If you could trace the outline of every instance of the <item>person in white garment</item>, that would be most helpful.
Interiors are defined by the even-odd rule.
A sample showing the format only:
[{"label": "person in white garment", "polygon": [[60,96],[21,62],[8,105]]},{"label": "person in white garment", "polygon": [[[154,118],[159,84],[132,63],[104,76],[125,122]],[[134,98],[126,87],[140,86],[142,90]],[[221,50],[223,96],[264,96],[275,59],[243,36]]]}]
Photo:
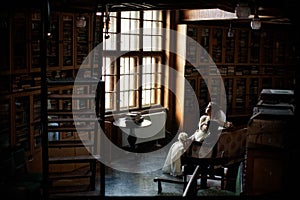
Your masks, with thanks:
[{"label": "person in white garment", "polygon": [[213,102],[209,102],[205,110],[205,114],[200,117],[198,125],[198,129],[196,131],[189,139],[201,142],[205,139],[208,133],[208,124],[210,120],[214,120],[214,121],[218,122],[219,126],[220,129],[232,127],[234,123],[226,121],[226,117],[225,113],[221,110],[217,103]]},{"label": "person in white garment", "polygon": [[[200,117],[198,125],[198,128],[192,136],[190,136],[188,140],[200,142],[203,142],[209,135],[210,137],[210,141],[212,137],[211,133],[214,132],[213,135],[216,141],[212,142],[211,146],[207,145],[207,142],[200,150],[200,146],[193,146],[191,150],[192,150],[192,156],[195,157],[211,157],[212,153],[212,149],[214,145],[217,141],[222,129],[232,127],[234,123],[226,121],[226,117],[225,113],[221,110],[217,103],[213,102],[209,102],[205,110],[205,114]],[[209,128],[210,124],[210,122],[214,122],[211,124],[211,128]]]},{"label": "person in white garment", "polygon": [[178,137],[178,141],[177,141],[173,144],[172,145],[168,153],[164,164],[162,169],[163,173],[165,173],[169,174],[173,176],[180,176],[182,175],[181,162],[181,157],[183,153],[184,153],[188,146],[188,134],[185,132],[181,132]]}]

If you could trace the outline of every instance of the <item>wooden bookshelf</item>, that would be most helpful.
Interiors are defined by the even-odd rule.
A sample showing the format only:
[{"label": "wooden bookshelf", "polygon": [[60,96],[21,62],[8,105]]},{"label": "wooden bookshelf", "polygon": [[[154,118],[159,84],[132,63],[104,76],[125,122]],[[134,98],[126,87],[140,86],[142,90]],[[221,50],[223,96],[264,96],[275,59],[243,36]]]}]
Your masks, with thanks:
[{"label": "wooden bookshelf", "polygon": [[[287,59],[295,53],[289,45],[295,47],[288,39],[291,33],[278,27],[254,31],[249,28],[240,28],[238,27],[233,29],[234,37],[228,37],[228,27],[187,24],[182,24],[178,25],[178,32],[188,35],[184,47],[179,46],[178,49],[186,49],[186,58],[178,58],[177,66],[177,70],[182,72],[186,81],[192,83],[197,98],[200,111],[209,101],[213,100],[220,104],[224,105],[226,100],[226,112],[229,117],[242,116],[251,116],[253,107],[257,102],[260,91],[264,88],[294,89],[295,79],[296,65]],[[184,124],[185,130],[189,129],[191,118],[190,104],[193,100],[192,97],[185,95],[180,101],[183,101],[186,109],[184,109],[182,120],[188,118]],[[222,84],[220,82],[224,83],[225,92],[221,91]],[[184,86],[185,90],[191,89]],[[194,42],[196,41],[200,47]],[[194,118],[197,118],[195,113]]]}]

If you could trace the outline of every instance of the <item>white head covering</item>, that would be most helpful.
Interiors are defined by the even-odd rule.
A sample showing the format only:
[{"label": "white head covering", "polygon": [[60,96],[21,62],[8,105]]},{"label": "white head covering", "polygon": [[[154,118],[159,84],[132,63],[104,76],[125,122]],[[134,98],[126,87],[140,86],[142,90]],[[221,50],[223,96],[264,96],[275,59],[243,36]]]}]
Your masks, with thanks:
[{"label": "white head covering", "polygon": [[183,143],[186,141],[187,141],[188,137],[188,134],[185,132],[181,132],[178,137],[178,140]]}]

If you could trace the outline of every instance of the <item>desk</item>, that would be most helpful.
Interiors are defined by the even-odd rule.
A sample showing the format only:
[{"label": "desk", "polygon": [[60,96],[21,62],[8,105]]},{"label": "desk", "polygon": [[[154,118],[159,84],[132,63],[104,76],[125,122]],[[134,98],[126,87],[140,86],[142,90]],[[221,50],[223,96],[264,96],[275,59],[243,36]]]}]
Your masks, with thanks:
[{"label": "desk", "polygon": [[129,137],[128,135],[127,140],[129,144],[131,149],[135,149],[136,147],[135,142],[136,144],[137,137],[135,135],[135,129],[140,128],[146,127],[150,126],[152,122],[149,120],[145,119],[140,123],[136,123],[132,120],[128,120],[128,118],[124,117],[125,118],[120,118],[113,122],[114,125],[119,127],[120,128],[128,128],[130,130]]}]

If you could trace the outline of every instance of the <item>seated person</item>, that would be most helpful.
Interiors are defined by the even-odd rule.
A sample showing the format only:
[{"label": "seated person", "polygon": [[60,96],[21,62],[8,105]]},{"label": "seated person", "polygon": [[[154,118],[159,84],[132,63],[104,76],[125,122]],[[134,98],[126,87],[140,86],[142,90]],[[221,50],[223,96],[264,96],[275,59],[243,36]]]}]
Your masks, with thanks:
[{"label": "seated person", "polygon": [[[221,110],[217,104],[211,101],[207,106],[205,111],[206,115],[201,116],[199,121],[198,128],[192,136],[188,137],[188,134],[184,132],[180,132],[178,139],[180,141],[175,142],[171,147],[166,158],[166,160],[162,169],[163,173],[167,173],[174,176],[178,176],[182,175],[181,164],[181,160],[180,158],[184,152],[189,151],[188,154],[192,153],[191,156],[200,158],[211,157],[213,148],[217,141],[221,132],[222,128],[226,127],[232,127],[232,122],[226,122],[226,117],[225,113]],[[192,150],[187,150],[190,145],[194,141],[204,143],[200,146],[193,145]]]},{"label": "seated person", "polygon": [[207,133],[208,127],[208,122],[211,120],[217,121],[220,127],[219,128],[219,129],[228,128],[233,126],[232,122],[227,122],[225,113],[223,112],[215,102],[209,102],[205,110],[205,115],[202,115],[199,120],[198,127],[198,128],[194,134],[189,139],[201,142],[202,142],[206,136],[208,132]]},{"label": "seated person", "polygon": [[184,153],[188,146],[188,134],[184,132],[181,132],[178,137],[178,141],[173,144],[170,149],[168,153],[164,164],[162,169],[163,173],[165,173],[169,174],[173,176],[180,176],[182,175],[181,162],[181,157],[183,153]]},{"label": "seated person", "polygon": [[[213,156],[213,151],[214,147],[218,140],[221,133],[220,126],[217,120],[210,120],[205,123],[205,130],[204,127],[201,131],[202,134],[199,136],[202,136],[197,139],[193,140],[200,143],[197,145],[192,145],[192,146],[189,153],[192,157],[201,158],[209,158]],[[190,139],[194,136],[192,136],[188,139]]]}]

